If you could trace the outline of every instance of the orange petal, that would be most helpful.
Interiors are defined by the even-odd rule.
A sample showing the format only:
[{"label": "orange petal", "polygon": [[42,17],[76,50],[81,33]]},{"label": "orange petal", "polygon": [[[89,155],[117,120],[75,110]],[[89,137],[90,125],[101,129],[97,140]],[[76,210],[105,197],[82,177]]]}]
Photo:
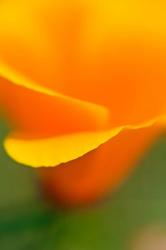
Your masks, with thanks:
[{"label": "orange petal", "polygon": [[[135,126],[146,122],[154,117],[164,115],[166,111],[165,95],[166,91],[165,86],[166,75],[165,70],[166,51],[165,42],[166,38],[165,21],[165,3],[134,2],[129,0],[125,1],[87,1],[79,2],[74,0],[52,1],[26,1],[22,3],[18,1],[6,1],[2,5],[0,19],[0,45],[0,72],[4,78],[9,78],[13,83],[17,83],[17,87],[10,83],[6,85],[2,83],[5,95],[2,99],[9,112],[17,123],[17,127],[22,136],[23,132],[36,136],[52,136],[56,134],[90,130],[94,131],[105,130],[110,124],[108,110],[104,108],[104,112],[98,112],[98,108],[107,107],[112,111],[112,126],[119,126],[126,127],[126,123]],[[69,101],[77,99],[88,101],[88,107],[82,109]],[[56,93],[64,93],[67,95],[59,95],[54,98],[50,97],[50,91],[47,87],[54,89]],[[75,122],[65,126],[71,109]],[[61,106],[64,114],[55,126],[55,113],[60,114]],[[26,78],[32,80],[31,88],[25,88],[27,84]],[[22,72],[21,81],[17,78],[20,73],[13,75],[13,69],[17,72]],[[25,101],[30,105],[21,107]],[[23,95],[24,88],[26,93],[30,91],[32,93]],[[89,102],[93,107],[89,112]],[[66,96],[72,96],[67,102]],[[41,112],[46,113],[45,120]],[[92,103],[97,103],[97,110]],[[46,87],[40,88],[39,84]],[[53,104],[56,98],[56,105]]]},{"label": "orange petal", "polygon": [[161,132],[159,127],[154,126],[149,128],[144,128],[136,130],[128,130],[124,131],[96,150],[89,153],[85,156],[71,162],[61,165],[56,168],[41,168],[38,170],[45,194],[55,201],[58,200],[64,205],[71,206],[75,205],[77,206],[85,204],[85,203],[95,201],[103,195],[108,189],[113,190],[122,180],[132,168],[132,164],[135,164],[137,159],[152,142]]},{"label": "orange petal", "polygon": [[20,74],[1,64],[0,65],[0,74],[8,78],[10,81],[1,78],[0,83],[1,92],[0,96],[1,104],[5,108],[6,112],[10,118],[15,124],[15,132],[23,134],[21,135],[39,137],[55,135],[66,133],[85,131],[93,131],[100,130],[107,127],[109,123],[109,112],[106,108],[96,104],[86,102],[63,95],[59,93],[37,85]]},{"label": "orange petal", "polygon": [[54,89],[67,95],[103,105],[109,107],[112,112],[112,124],[117,125],[122,124],[136,124],[155,117],[166,112],[166,103],[165,99],[166,89],[166,72],[165,68],[166,62],[166,19],[165,15],[166,5],[164,1],[138,1],[124,0],[113,1],[101,0],[97,1],[93,0],[83,1],[69,0],[55,1],[51,0],[45,1],[12,1],[8,0],[2,4],[0,39],[1,44],[0,49],[2,60],[38,83]]},{"label": "orange petal", "polygon": [[[60,90],[67,94],[77,96],[82,99],[90,100],[107,106],[111,109],[112,115],[112,123],[117,125],[122,124],[136,124],[166,112],[166,65],[166,4],[162,1],[122,1],[124,0],[112,1],[92,1],[86,2],[86,14],[83,19],[82,26],[79,36],[80,43],[75,61],[77,65],[73,69],[77,69],[74,74],[70,73],[70,78],[64,79],[65,84],[58,87]],[[76,78],[80,85],[75,84]]]},{"label": "orange petal", "polygon": [[43,24],[43,31],[47,30],[46,34],[47,38],[53,41],[54,45],[53,53],[56,60],[55,64],[58,71],[53,71],[56,72],[55,81],[39,81],[39,83],[71,96],[108,106],[112,112],[112,124],[136,124],[166,113],[166,103],[165,99],[166,89],[166,72],[165,68],[166,62],[166,19],[165,14],[166,6],[165,2],[133,1],[129,0],[125,1],[121,0],[116,1],[98,0],[80,1],[72,0],[50,1],[43,1],[40,8],[35,8],[39,1],[34,1],[30,8],[34,11],[34,15],[38,17],[37,21],[39,25]]},{"label": "orange petal", "polygon": [[53,55],[53,45],[55,49],[55,44],[50,40],[42,24],[40,19],[35,11],[34,6],[38,6],[38,9],[40,9],[40,1],[33,1],[8,0],[4,1],[1,1],[0,6],[0,60],[8,64],[16,70],[26,75],[35,81],[41,82],[54,82],[55,85],[55,79],[51,76],[56,73],[55,54]]},{"label": "orange petal", "polygon": [[152,120],[146,123],[135,126],[129,125],[110,129],[102,130],[104,131],[99,130],[95,132],[86,132],[66,134],[61,135],[49,138],[34,139],[30,139],[22,137],[22,135],[10,135],[5,141],[5,147],[7,152],[12,158],[21,163],[27,165],[34,167],[42,167],[40,166],[49,167],[49,166],[54,167],[60,164],[76,159],[97,148],[102,144],[110,140],[119,135],[122,131],[127,130],[140,130],[138,129],[154,126],[154,124],[165,124],[165,117],[159,117],[154,120]]}]

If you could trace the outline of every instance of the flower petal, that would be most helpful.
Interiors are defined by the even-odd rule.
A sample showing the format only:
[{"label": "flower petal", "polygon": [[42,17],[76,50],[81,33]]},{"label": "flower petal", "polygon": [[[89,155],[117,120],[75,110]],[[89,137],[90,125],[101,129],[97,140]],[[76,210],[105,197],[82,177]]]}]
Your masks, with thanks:
[{"label": "flower petal", "polygon": [[[9,65],[19,72],[21,72],[29,77],[35,81],[42,82],[48,81],[52,82],[53,80],[52,74],[57,73],[55,73],[56,67],[54,58],[56,58],[52,48],[53,44],[47,35],[47,32],[45,32],[44,27],[38,18],[37,12],[35,12],[33,1],[8,0],[4,1],[1,1],[0,6],[0,61],[2,61]],[[39,9],[40,5],[40,1],[34,1],[35,5]],[[55,49],[55,43],[54,46]]]},{"label": "flower petal", "polygon": [[112,192],[128,175],[133,169],[133,165],[135,165],[140,158],[140,157],[156,139],[163,132],[161,128],[161,127],[154,126],[132,130],[127,130],[123,131],[117,136],[113,138],[97,149],[74,161],[63,164],[55,168],[39,168],[37,171],[40,176],[45,194],[50,197],[54,201],[60,201],[62,205],[75,206],[83,205],[88,202],[89,203],[93,202],[100,198],[109,190]]},{"label": "flower petal", "polygon": [[106,128],[109,124],[110,115],[108,110],[104,107],[93,103],[81,101],[81,100],[66,96],[54,91],[52,91],[33,82],[4,65],[0,63],[0,75],[5,77],[7,79],[1,78],[0,83],[1,92],[0,95],[0,101],[2,106],[5,107],[6,112],[10,118],[15,124],[15,130],[20,133],[31,136],[39,137],[48,136],[83,131],[93,131]]},{"label": "flower petal", "polygon": [[8,0],[1,3],[0,24],[0,59],[39,84],[44,85],[61,93],[91,102],[98,103],[111,109],[112,115],[112,124],[116,125],[131,124],[136,124],[155,117],[166,111],[166,103],[165,99],[166,89],[166,72],[165,68],[166,62],[166,19],[165,14],[166,6],[164,1],[133,1],[129,0],[125,1],[121,0],[115,1],[101,0],[97,1],[91,0],[80,1],[72,0],[63,0],[59,1],[55,0],[41,1],[37,0],[33,1]]},{"label": "flower petal", "polygon": [[26,140],[12,135],[7,138],[4,144],[7,152],[10,156],[18,162],[34,167],[42,167],[40,166],[50,167],[50,166],[54,167],[58,165],[78,158],[82,156],[88,152],[93,150],[97,148],[102,144],[106,142],[116,136],[120,133],[125,130],[136,130],[142,128],[150,127],[155,124],[165,124],[166,120],[166,117],[160,117],[148,122],[137,126],[125,126],[103,131],[93,132],[85,133],[87,132],[82,133],[68,134],[51,138]]}]

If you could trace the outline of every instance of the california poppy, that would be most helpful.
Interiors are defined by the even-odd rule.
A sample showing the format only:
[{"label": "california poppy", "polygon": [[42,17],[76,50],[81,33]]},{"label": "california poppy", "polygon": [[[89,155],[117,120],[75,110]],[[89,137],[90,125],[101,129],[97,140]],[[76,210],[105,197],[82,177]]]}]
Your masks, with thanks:
[{"label": "california poppy", "polygon": [[11,157],[20,163],[37,168],[45,189],[52,196],[68,204],[80,204],[94,200],[101,196],[105,191],[117,185],[126,174],[136,160],[154,138],[158,136],[164,128],[166,109],[166,19],[165,15],[166,3],[159,1],[140,1],[76,0],[32,0],[28,1],[12,0],[4,0],[0,5],[0,102],[8,119],[13,125],[13,130],[4,143],[6,150]]}]

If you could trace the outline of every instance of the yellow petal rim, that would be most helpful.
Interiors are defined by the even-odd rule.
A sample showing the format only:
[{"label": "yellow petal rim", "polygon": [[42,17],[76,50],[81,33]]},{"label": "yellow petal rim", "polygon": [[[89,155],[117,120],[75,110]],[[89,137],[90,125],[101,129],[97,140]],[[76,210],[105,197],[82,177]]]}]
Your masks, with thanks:
[{"label": "yellow petal rim", "polygon": [[18,85],[40,93],[46,95],[51,96],[62,99],[68,102],[73,103],[76,105],[80,105],[86,107],[84,108],[91,109],[92,111],[96,111],[96,114],[101,114],[105,116],[109,116],[109,110],[104,106],[89,102],[80,100],[80,99],[69,97],[71,96],[67,96],[55,91],[45,87],[39,85],[13,69],[9,66],[4,63],[0,61],[0,76],[1,76],[5,79],[9,80],[11,83],[12,84]]},{"label": "yellow petal rim", "polygon": [[60,164],[76,159],[93,150],[97,148],[101,145],[125,130],[134,130],[149,127],[155,125],[166,125],[166,117],[162,116],[149,121],[143,124],[137,126],[127,125],[104,131],[74,134],[60,136],[49,138],[33,140],[26,140],[19,138],[13,137],[12,135],[7,138],[4,143],[5,148],[8,155],[12,157],[16,161],[22,164],[34,167],[36,168],[41,167],[54,167]]}]

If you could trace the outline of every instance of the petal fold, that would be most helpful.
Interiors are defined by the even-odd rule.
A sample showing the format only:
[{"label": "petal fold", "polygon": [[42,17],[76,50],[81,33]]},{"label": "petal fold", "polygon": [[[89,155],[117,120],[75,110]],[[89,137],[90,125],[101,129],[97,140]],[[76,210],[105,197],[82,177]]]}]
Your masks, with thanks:
[{"label": "petal fold", "polygon": [[125,130],[136,130],[142,128],[146,128],[150,127],[154,125],[158,126],[165,126],[166,122],[166,117],[163,116],[139,125],[137,126],[133,126],[129,125],[103,131],[84,133],[78,133],[60,136],[55,137],[36,140],[27,140],[15,137],[11,135],[6,139],[4,144],[7,152],[13,159],[20,163],[34,167],[54,167],[62,163],[65,163],[78,158],[93,150],[97,148],[104,143],[108,141],[116,136],[120,133]]},{"label": "petal fold", "polygon": [[109,111],[106,107],[67,96],[39,85],[0,62],[0,75],[3,77],[0,81],[0,87],[1,91],[0,96],[1,105],[5,108],[6,112],[13,123],[14,123],[16,132],[31,136],[39,137],[50,136],[66,133],[71,133],[83,131],[94,131],[107,128],[109,125],[110,115]]}]

